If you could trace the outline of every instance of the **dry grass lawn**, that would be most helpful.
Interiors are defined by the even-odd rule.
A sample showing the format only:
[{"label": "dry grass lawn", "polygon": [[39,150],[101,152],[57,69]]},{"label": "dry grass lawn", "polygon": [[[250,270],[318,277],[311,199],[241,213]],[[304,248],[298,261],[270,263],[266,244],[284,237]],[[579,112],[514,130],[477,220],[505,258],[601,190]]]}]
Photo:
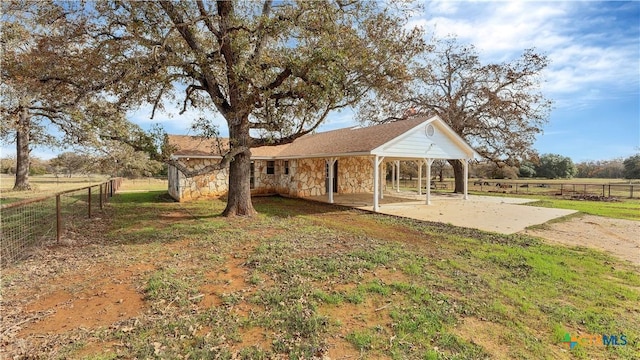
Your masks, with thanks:
[{"label": "dry grass lawn", "polygon": [[[162,191],[122,193],[107,207],[113,221],[104,216],[92,218],[90,230],[69,234],[64,246],[48,246],[35,251],[29,259],[2,271],[0,354],[2,358],[81,359],[151,358],[192,359],[214,358],[239,359],[359,359],[555,359],[592,358],[633,359],[640,350],[640,269],[596,250],[548,245],[539,239],[524,235],[501,235],[440,224],[403,219],[327,205],[277,197],[254,199],[260,215],[254,219],[218,217],[225,203],[216,199],[182,204],[168,201]],[[566,334],[624,334],[630,342],[624,346],[580,346],[572,351],[562,340]]]}]

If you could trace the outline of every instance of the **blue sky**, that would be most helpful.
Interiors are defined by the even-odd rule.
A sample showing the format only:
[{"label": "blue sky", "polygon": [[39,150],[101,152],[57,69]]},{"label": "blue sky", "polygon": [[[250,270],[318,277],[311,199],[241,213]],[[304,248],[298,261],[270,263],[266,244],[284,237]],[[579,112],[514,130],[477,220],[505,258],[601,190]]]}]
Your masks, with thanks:
[{"label": "blue sky", "polygon": [[426,3],[425,13],[414,19],[413,23],[435,32],[436,36],[455,34],[463,41],[474,44],[484,61],[500,61],[514,59],[526,48],[533,48],[549,57],[552,62],[544,74],[545,82],[542,89],[545,95],[555,102],[549,121],[534,147],[541,153],[557,153],[571,157],[575,161],[606,159],[629,156],[639,151],[640,139],[640,2],[549,1],[435,1]]},{"label": "blue sky", "polygon": [[[639,151],[640,143],[640,2],[555,1],[551,2],[531,1],[425,1],[423,10],[415,13],[409,25],[422,26],[428,34],[439,36],[455,35],[461,40],[475,45],[483,62],[508,61],[518,57],[524,49],[533,47],[550,58],[551,63],[544,73],[543,93],[555,102],[549,121],[534,147],[541,153],[558,153],[572,158],[575,162],[627,157]],[[198,111],[191,110],[181,116],[177,112],[156,114],[156,119],[150,120],[150,107],[143,107],[129,114],[130,119],[146,128],[159,122],[170,133],[188,134],[191,119],[198,117]],[[332,114],[320,130],[356,125],[351,111]],[[48,158],[52,156],[48,149],[36,149],[34,155]],[[2,155],[15,153],[12,147],[3,147]],[[226,125],[221,121],[221,131],[226,135]]]}]

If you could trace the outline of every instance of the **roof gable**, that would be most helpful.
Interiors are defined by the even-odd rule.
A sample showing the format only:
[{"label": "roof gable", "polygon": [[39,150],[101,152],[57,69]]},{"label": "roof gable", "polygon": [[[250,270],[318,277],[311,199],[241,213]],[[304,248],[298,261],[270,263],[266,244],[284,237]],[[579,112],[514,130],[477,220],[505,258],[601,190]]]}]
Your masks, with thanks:
[{"label": "roof gable", "polygon": [[[446,159],[479,158],[480,156],[438,116],[434,116],[423,122],[399,136],[371,151],[372,154],[388,157],[405,158],[413,158],[417,157],[426,158]],[[432,130],[427,130],[430,126]]]}]

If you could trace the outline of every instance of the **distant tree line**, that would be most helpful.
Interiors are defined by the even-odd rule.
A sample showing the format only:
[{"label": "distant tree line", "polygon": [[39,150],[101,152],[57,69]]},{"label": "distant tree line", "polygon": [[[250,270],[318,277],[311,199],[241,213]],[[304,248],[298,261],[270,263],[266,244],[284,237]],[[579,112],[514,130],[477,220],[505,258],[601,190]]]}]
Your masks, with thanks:
[{"label": "distant tree line", "polygon": [[[166,176],[167,172],[167,166],[157,161],[149,160],[145,154],[138,152],[133,152],[127,156],[123,156],[119,157],[69,152],[64,152],[53,158],[48,160],[44,160],[37,157],[32,157],[28,175],[40,175],[51,174],[57,177],[70,177],[80,175],[99,174],[132,178],[160,176]],[[0,158],[0,173],[13,175],[16,174],[16,157],[14,156]]]},{"label": "distant tree line", "polygon": [[[579,178],[640,179],[640,153],[626,158],[619,158],[607,160],[589,161],[574,163],[571,158],[557,154],[543,154],[538,159],[522,162],[519,167],[489,161],[471,162],[469,169],[470,177],[493,179],[540,178],[558,179]],[[431,175],[434,180],[442,181],[446,178],[451,178],[454,174],[453,168],[445,161],[440,160],[433,163]],[[401,162],[400,171],[401,178],[412,180],[418,177],[418,164],[414,161]],[[387,179],[390,180],[392,175],[392,166],[387,166]],[[423,177],[426,177],[426,166],[423,164]]]},{"label": "distant tree line", "polygon": [[568,157],[557,154],[543,154],[536,163],[532,161],[523,162],[518,169],[518,175],[525,178],[540,177],[553,179],[558,178],[613,178],[640,179],[640,154],[633,155],[625,159],[619,158],[609,160],[585,161],[574,164],[572,160]]}]

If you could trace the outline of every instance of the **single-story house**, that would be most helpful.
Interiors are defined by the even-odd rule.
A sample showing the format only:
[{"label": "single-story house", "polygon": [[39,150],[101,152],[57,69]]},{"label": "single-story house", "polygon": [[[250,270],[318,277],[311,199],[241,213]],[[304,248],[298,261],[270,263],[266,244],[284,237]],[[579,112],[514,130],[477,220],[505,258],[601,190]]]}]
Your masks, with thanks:
[{"label": "single-story house", "polygon": [[[479,157],[476,151],[459,136],[438,116],[428,117],[417,117],[369,127],[353,127],[305,135],[288,144],[275,146],[265,146],[251,149],[251,182],[252,194],[277,194],[293,197],[327,196],[328,201],[333,203],[333,193],[372,193],[374,210],[378,210],[378,199],[382,197],[385,186],[384,175],[387,164],[394,166],[394,173],[399,173],[400,161],[426,162],[428,175],[434,159],[458,159],[463,162],[465,171],[465,198],[467,198],[468,161]],[[207,197],[218,197],[226,194],[228,187],[228,169],[188,178],[173,166],[169,166],[168,179],[169,194],[178,201]],[[169,135],[169,143],[176,148],[173,158],[191,169],[200,169],[220,161],[226,139],[208,139],[191,136]],[[430,176],[427,176],[426,201],[430,203]],[[423,175],[419,172],[419,185]]]}]

